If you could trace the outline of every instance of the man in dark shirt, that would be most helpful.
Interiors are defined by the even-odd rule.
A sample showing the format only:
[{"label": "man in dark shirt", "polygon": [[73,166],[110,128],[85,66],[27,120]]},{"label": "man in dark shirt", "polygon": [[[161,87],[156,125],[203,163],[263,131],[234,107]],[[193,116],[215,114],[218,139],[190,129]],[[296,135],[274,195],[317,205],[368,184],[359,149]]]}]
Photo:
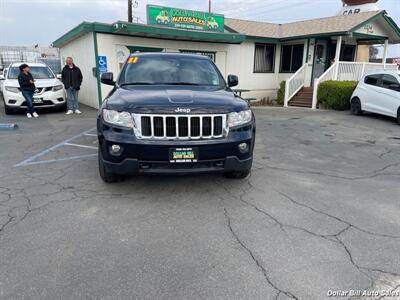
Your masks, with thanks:
[{"label": "man in dark shirt", "polygon": [[18,77],[18,80],[22,94],[26,101],[27,111],[27,116],[28,118],[32,118],[32,116],[36,118],[40,117],[39,116],[36,112],[33,106],[33,96],[35,92],[36,86],[35,88],[34,80],[30,72],[30,68],[27,64],[23,64],[18,68],[20,69],[20,73]]},{"label": "man in dark shirt", "polygon": [[81,71],[73,62],[73,58],[67,56],[66,63],[61,73],[62,77],[62,81],[65,87],[67,94],[67,102],[68,110],[66,114],[73,114],[71,113],[82,114],[79,110],[78,94],[83,78]]}]

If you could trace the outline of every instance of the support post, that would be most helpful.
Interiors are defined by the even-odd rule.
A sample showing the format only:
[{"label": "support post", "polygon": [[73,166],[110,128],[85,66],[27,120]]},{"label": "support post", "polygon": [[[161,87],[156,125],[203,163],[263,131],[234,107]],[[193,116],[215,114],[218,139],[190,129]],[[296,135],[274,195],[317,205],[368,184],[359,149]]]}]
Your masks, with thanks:
[{"label": "support post", "polygon": [[285,88],[284,103],[284,107],[288,107],[289,97],[289,80],[286,80],[285,84]]},{"label": "support post", "polygon": [[128,0],[128,21],[129,23],[133,23],[133,4],[132,0]]},{"label": "support post", "polygon": [[362,65],[362,69],[360,77],[357,79],[359,80],[364,76],[366,67],[366,63],[364,62]]},{"label": "support post", "polygon": [[388,54],[388,47],[389,41],[387,40],[385,40],[384,48],[383,59],[383,66],[386,71],[387,58]]},{"label": "support post", "polygon": [[317,77],[314,81],[313,92],[312,104],[312,108],[314,111],[317,107],[318,99],[318,92],[319,80]]},{"label": "support post", "polygon": [[338,78],[339,66],[341,50],[342,42],[342,36],[339,36],[337,39],[336,50],[335,57],[335,61],[336,67],[334,73],[334,78],[332,79],[337,80]]}]

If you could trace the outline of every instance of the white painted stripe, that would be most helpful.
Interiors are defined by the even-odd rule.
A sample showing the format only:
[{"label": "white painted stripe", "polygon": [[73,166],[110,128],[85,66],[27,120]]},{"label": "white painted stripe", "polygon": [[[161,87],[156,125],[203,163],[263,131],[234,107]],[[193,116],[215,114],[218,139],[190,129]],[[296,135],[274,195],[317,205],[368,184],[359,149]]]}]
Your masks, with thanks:
[{"label": "white painted stripe", "polygon": [[67,143],[68,143],[80,137],[86,133],[90,133],[92,131],[96,129],[97,128],[93,128],[79,134],[72,137],[51,147],[46,149],[43,151],[34,155],[27,159],[13,166],[15,167],[19,167],[27,164],[32,162],[38,158],[48,153],[61,147]]},{"label": "white painted stripe", "polygon": [[96,154],[92,154],[76,156],[68,157],[57,159],[48,160],[42,161],[37,161],[29,162],[19,166],[19,167],[24,166],[36,165],[41,164],[51,163],[60,162],[77,159],[89,158],[93,157],[97,157],[97,152]]},{"label": "white painted stripe", "polygon": [[78,144],[70,143],[66,143],[63,145],[70,146],[85,148],[98,150],[97,149],[99,148],[97,147],[91,146]]},{"label": "white painted stripe", "polygon": [[88,133],[85,133],[82,135],[89,136],[97,137],[97,134]]}]

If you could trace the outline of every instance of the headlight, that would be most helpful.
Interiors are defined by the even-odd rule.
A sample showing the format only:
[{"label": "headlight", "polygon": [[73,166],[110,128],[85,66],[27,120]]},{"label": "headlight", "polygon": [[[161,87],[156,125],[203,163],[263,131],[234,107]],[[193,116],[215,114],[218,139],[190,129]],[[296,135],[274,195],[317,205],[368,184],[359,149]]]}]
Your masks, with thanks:
[{"label": "headlight", "polygon": [[52,90],[53,92],[58,91],[64,88],[63,87],[62,85],[55,85],[57,86],[53,86]]},{"label": "headlight", "polygon": [[19,93],[20,91],[21,90],[17,87],[15,87],[5,86],[5,90],[13,93]]},{"label": "headlight", "polygon": [[228,126],[230,127],[234,127],[248,123],[252,120],[252,114],[251,110],[246,110],[244,111],[228,113]]},{"label": "headlight", "polygon": [[105,122],[116,125],[129,128],[133,128],[133,119],[130,113],[126,112],[120,112],[113,110],[103,109],[103,118]]}]

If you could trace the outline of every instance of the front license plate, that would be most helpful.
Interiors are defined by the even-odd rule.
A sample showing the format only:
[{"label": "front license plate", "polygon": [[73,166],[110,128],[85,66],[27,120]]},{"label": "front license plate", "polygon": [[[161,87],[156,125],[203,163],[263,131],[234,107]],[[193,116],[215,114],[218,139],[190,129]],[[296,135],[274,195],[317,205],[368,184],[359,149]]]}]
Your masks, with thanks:
[{"label": "front license plate", "polygon": [[183,148],[171,148],[169,152],[169,159],[171,163],[194,163],[198,161],[198,149],[196,148],[185,148],[181,147]]},{"label": "front license plate", "polygon": [[43,103],[43,99],[41,98],[33,98],[33,103],[36,104]]}]

